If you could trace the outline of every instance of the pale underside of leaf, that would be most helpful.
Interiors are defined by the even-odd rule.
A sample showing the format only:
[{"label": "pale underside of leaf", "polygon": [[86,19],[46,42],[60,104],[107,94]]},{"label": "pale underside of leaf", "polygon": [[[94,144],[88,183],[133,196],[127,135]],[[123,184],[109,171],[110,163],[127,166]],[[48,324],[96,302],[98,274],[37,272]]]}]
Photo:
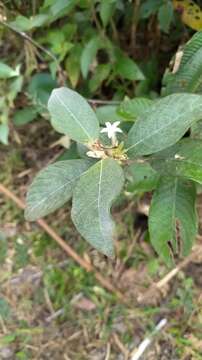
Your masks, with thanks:
[{"label": "pale underside of leaf", "polygon": [[53,126],[58,132],[69,135],[72,139],[81,143],[92,143],[98,138],[99,134],[99,123],[94,111],[83,97],[74,91],[68,88],[62,87],[53,91],[48,102],[48,108],[50,112],[51,116],[51,122]]},{"label": "pale underside of leaf", "polygon": [[111,218],[110,211],[111,204],[112,202],[120,192],[124,181],[122,169],[115,160],[110,159],[106,159],[98,162],[85,173],[81,177],[74,191],[73,196],[72,219],[77,229],[86,240],[93,246],[106,255],[111,257],[114,253],[113,239],[114,235],[114,224]]},{"label": "pale underside of leaf", "polygon": [[39,173],[32,183],[27,195],[25,215],[26,219],[32,221],[44,216],[52,212],[60,207],[71,198],[73,189],[82,173],[87,170],[92,163],[87,160],[64,160],[50,165]]}]

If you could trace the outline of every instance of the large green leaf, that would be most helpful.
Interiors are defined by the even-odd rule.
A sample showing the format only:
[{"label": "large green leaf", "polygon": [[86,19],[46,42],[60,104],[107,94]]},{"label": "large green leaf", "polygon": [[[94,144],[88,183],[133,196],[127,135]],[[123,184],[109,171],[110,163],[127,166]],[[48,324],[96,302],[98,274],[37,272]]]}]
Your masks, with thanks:
[{"label": "large green leaf", "polygon": [[51,121],[52,125],[58,132],[66,134],[70,136],[74,140],[83,143],[89,143],[93,142],[98,138],[99,134],[99,124],[96,116],[94,112],[90,106],[84,98],[80,95],[74,91],[64,87],[54,90],[53,91],[48,102],[48,108],[50,112],[51,116]]},{"label": "large green leaf", "polygon": [[26,219],[32,221],[44,216],[52,212],[61,206],[71,198],[73,189],[82,173],[87,170],[92,163],[86,160],[65,160],[63,161],[59,161],[55,163],[50,165],[39,173],[34,180],[27,194],[25,215]]},{"label": "large green leaf", "polygon": [[124,179],[122,169],[116,161],[111,159],[105,159],[100,161],[90,168],[86,173],[82,175],[73,193],[72,219],[77,229],[86,240],[93,246],[106,255],[111,257],[114,253],[113,241],[114,229],[114,225],[110,215],[110,207],[112,202],[120,192],[123,185]]},{"label": "large green leaf", "polygon": [[172,264],[173,255],[186,256],[189,252],[192,246],[197,230],[197,217],[195,207],[196,191],[194,183],[173,177],[163,177],[160,182],[157,189],[154,194],[149,214],[149,230],[151,242],[157,252],[168,265]]},{"label": "large green leaf", "polygon": [[202,141],[190,139],[184,139],[177,144],[168,149],[161,152],[156,155],[152,161],[152,165],[156,170],[162,174],[167,175],[186,177],[202,184]]},{"label": "large green leaf", "polygon": [[147,113],[139,117],[129,132],[128,139],[126,145],[129,156],[135,156],[146,155],[157,152],[172,145],[178,141],[185,133],[193,123],[202,118],[202,96],[191,94],[173,94],[157,101],[152,105]]}]

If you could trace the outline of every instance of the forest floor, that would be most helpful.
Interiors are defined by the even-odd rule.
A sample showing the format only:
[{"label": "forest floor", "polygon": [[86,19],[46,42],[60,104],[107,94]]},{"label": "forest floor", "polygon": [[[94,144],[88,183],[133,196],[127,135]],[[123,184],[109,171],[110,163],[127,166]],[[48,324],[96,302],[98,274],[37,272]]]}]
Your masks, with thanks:
[{"label": "forest floor", "polygon": [[[78,235],[70,219],[70,208],[69,204],[46,219],[58,234],[82,256],[89,261],[122,292],[127,303],[123,303],[112,293],[107,291],[98,283],[93,274],[87,272],[73,261],[55,242],[34,223],[29,223],[24,220],[23,212],[10,200],[0,193],[0,328],[0,359],[6,359],[103,360],[122,360],[131,359],[131,353],[150,334],[161,319],[167,319],[167,325],[153,340],[152,344],[141,359],[148,360],[202,360],[202,256],[197,256],[164,287],[161,292],[156,289],[144,298],[144,293],[155,283],[166,275],[169,270],[161,263],[148,243],[146,233],[147,215],[139,214],[133,206],[124,202],[114,209],[114,216],[118,225],[117,252],[117,260],[111,261],[90,248],[86,242]],[[24,200],[27,187],[38,170],[47,164],[61,152],[61,147],[51,147],[57,136],[49,127],[48,122],[41,122],[30,125],[28,129],[12,134],[13,142],[8,147],[0,146],[0,182]],[[146,200],[142,199],[139,208],[147,208]],[[30,135],[26,136],[28,130]]]}]

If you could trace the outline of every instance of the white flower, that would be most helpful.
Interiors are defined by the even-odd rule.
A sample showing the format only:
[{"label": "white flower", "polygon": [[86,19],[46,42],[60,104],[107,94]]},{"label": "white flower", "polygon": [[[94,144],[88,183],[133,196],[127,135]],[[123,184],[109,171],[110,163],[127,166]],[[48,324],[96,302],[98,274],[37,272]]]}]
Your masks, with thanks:
[{"label": "white flower", "polygon": [[101,133],[107,133],[107,135],[109,139],[113,139],[115,137],[116,133],[122,133],[122,131],[118,126],[120,123],[120,121],[117,121],[112,124],[110,122],[106,122],[105,125],[106,127],[101,130]]}]

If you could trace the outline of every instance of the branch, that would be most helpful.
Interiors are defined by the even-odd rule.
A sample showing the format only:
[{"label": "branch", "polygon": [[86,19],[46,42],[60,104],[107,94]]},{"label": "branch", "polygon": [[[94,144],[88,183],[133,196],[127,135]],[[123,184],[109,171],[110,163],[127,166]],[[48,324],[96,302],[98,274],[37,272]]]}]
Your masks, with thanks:
[{"label": "branch", "polygon": [[151,285],[151,287],[144,293],[145,294],[139,295],[137,299],[139,303],[141,303],[146,299],[150,298],[152,295],[154,290],[155,291],[161,291],[164,286],[168,283],[183,269],[192,261],[201,254],[202,254],[202,249],[201,245],[194,247],[192,253],[188,256],[182,261],[174,268],[169,272],[160,280],[157,282]]},{"label": "branch", "polygon": [[[78,264],[88,272],[92,272],[101,285],[110,292],[114,293],[120,301],[126,304],[127,304],[127,301],[122,293],[112,284],[111,283],[109,279],[105,278],[102,274],[98,272],[90,262],[88,262],[74,251],[71,246],[69,246],[51,227],[42,219],[40,219],[36,221],[39,226],[56,241],[61,248]],[[2,193],[8,198],[18,205],[18,207],[24,210],[25,209],[25,205],[23,201],[12,192],[8,189],[2,184],[0,182],[0,192]]]},{"label": "branch", "polygon": [[[59,74],[63,74],[63,71],[56,56],[50,51],[41,45],[32,38],[26,33],[17,29],[10,24],[1,19],[0,20],[0,25],[2,25],[8,29],[15,33],[25,40],[29,42],[35,47],[40,50],[51,58],[56,63]],[[65,82],[63,81],[62,81],[63,83]]]},{"label": "branch", "polygon": [[118,105],[122,102],[121,101],[111,100],[107,100],[91,99],[87,99],[88,102],[93,105],[97,105],[95,104],[102,105],[106,104],[113,105]]},{"label": "branch", "polygon": [[154,336],[155,336],[164,328],[167,323],[167,319],[165,318],[164,318],[157,324],[154,330],[151,334],[150,337],[145,338],[140,344],[137,350],[134,350],[131,355],[131,360],[139,360],[147,349],[151,344]]}]

